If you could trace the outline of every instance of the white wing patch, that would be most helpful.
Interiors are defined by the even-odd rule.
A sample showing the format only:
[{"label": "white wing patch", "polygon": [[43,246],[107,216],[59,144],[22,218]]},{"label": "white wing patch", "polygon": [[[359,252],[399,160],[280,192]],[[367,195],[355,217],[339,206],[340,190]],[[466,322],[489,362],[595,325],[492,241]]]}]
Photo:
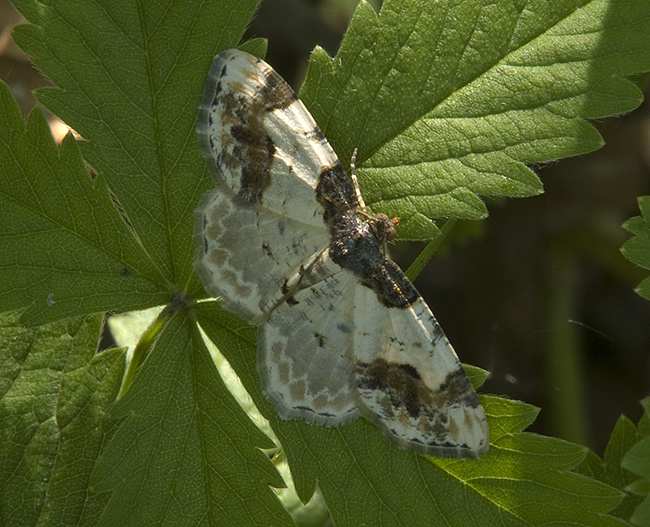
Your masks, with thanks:
[{"label": "white wing patch", "polygon": [[219,185],[206,196],[197,210],[196,238],[199,245],[195,266],[208,293],[222,298],[225,306],[261,327],[258,338],[258,367],[267,395],[283,418],[301,418],[318,424],[337,425],[361,415],[373,420],[396,445],[419,453],[448,457],[475,457],[488,450],[488,428],[484,410],[455,353],[425,302],[397,265],[383,255],[381,249],[394,225],[385,217],[374,219],[358,213],[359,203],[350,180],[317,125],[293,91],[267,63],[234,48],[215,56],[199,111],[198,132],[202,149]]}]

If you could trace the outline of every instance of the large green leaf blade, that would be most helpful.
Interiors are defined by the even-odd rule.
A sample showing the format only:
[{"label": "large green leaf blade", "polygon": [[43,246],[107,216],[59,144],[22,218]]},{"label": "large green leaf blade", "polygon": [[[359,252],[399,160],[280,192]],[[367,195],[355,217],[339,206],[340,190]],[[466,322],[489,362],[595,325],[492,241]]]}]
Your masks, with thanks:
[{"label": "large green leaf blade", "polygon": [[0,82],[0,109],[3,124],[0,129],[0,178],[4,182],[0,188],[0,310],[7,310],[28,307],[25,317],[36,323],[100,311],[136,309],[166,302],[170,291],[114,205],[104,178],[100,175],[93,180],[85,167],[76,142],[69,134],[58,149],[41,110],[36,108],[26,124],[6,85]]},{"label": "large green leaf blade", "polygon": [[124,421],[104,453],[94,477],[95,488],[114,491],[99,525],[139,526],[144,525],[292,525],[292,521],[268,485],[283,486],[283,481],[267,457],[258,449],[272,447],[273,443],[251,422],[223,383],[192,319],[185,313],[178,313],[162,330],[130,389],[112,411],[112,415]]},{"label": "large green leaf blade", "polygon": [[401,218],[400,235],[405,238],[430,238],[437,228],[425,218],[438,217],[481,218],[487,213],[480,196],[529,196],[542,192],[541,182],[523,163],[536,163],[591,151],[603,145],[600,136],[584,119],[603,117],[631,110],[641,102],[641,92],[621,75],[650,69],[650,58],[640,50],[648,49],[650,4],[599,1],[529,2],[523,4],[477,0],[469,2],[386,1],[378,17],[367,3],[360,3],[334,63],[320,48],[314,53],[301,95],[345,163],[355,147],[359,149],[359,178],[366,202],[372,208]]},{"label": "large green leaf blade", "polygon": [[16,0],[15,5],[33,24],[17,27],[13,34],[21,47],[33,55],[35,63],[58,87],[38,90],[38,99],[84,137],[83,151],[85,159],[105,177],[139,236],[148,258],[168,281],[194,294],[202,290],[191,265],[194,248],[192,234],[195,204],[211,183],[198,149],[195,127],[197,109],[212,53],[237,42],[258,3],[254,0],[238,0],[199,2],[172,0],[149,2],[86,0],[82,2],[34,2],[30,0]]}]

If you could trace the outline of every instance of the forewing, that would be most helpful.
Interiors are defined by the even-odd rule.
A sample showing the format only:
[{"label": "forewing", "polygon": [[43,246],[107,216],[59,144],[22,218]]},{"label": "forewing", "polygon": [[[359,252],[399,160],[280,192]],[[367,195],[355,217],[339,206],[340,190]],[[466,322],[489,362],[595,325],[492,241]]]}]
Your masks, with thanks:
[{"label": "forewing", "polygon": [[318,178],[323,168],[338,165],[338,159],[311,116],[291,88],[270,66],[260,59],[232,48],[217,55],[210,69],[203,98],[199,108],[197,129],[202,150],[213,170],[232,192],[243,200],[258,204],[279,214],[291,217],[318,228],[324,228],[322,207],[315,200],[315,190]]},{"label": "forewing", "polygon": [[405,448],[425,454],[446,457],[476,457],[488,450],[488,427],[484,411],[474,390],[453,349],[426,303],[419,297],[408,307],[387,307],[379,301],[376,292],[359,284],[355,293],[355,372],[363,413],[380,426],[391,439]]},{"label": "forewing", "polygon": [[267,322],[262,326],[258,340],[258,364],[267,395],[283,418],[301,417],[310,422],[331,425],[340,424],[358,415],[358,396],[352,373],[353,330],[352,323],[354,297],[350,293],[357,281],[352,273],[342,270],[324,255],[304,275],[295,294],[273,310]]}]

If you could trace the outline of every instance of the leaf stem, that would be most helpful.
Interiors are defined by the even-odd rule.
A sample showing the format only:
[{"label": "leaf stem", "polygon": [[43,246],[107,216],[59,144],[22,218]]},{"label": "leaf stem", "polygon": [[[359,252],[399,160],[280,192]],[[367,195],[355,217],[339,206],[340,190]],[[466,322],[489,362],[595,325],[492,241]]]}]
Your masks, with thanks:
[{"label": "leaf stem", "polygon": [[141,337],[134,350],[125,375],[118,395],[118,399],[124,396],[130,387],[140,366],[144,361],[157,336],[166,322],[170,319],[174,312],[168,305],[153,321]]},{"label": "leaf stem", "polygon": [[550,330],[546,344],[546,355],[551,397],[551,406],[555,430],[558,437],[585,445],[587,438],[587,427],[585,411],[580,337],[576,325],[570,322],[575,319],[575,298],[578,275],[575,255],[560,247],[551,248],[550,264],[550,281],[547,296],[547,319]]},{"label": "leaf stem", "polygon": [[456,218],[451,218],[446,221],[441,228],[437,236],[427,243],[425,247],[405,273],[409,280],[414,281],[438,249],[444,240],[451,231],[456,223]]}]

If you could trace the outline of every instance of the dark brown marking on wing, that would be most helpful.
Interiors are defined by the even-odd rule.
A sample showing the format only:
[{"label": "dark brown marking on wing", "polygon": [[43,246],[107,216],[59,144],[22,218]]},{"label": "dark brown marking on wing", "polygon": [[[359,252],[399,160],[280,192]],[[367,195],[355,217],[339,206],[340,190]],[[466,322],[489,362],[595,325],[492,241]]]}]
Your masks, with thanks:
[{"label": "dark brown marking on wing", "polygon": [[[372,417],[383,422],[398,421],[402,413],[417,422],[417,426],[423,437],[431,438],[426,443],[433,446],[467,447],[465,445],[452,445],[448,442],[449,424],[448,409],[455,406],[476,408],[481,404],[462,366],[448,374],[443,383],[438,387],[427,387],[415,368],[409,364],[391,363],[381,358],[369,363],[357,362],[355,368],[357,385],[361,393],[365,393],[381,402],[379,411]],[[382,395],[371,396],[371,392],[378,392]],[[400,435],[397,431],[389,430],[396,435]],[[417,438],[409,438],[410,441],[417,441]]]},{"label": "dark brown marking on wing", "polygon": [[[287,108],[297,100],[297,96],[291,88],[278,74],[259,59],[255,65],[264,74],[264,80],[254,94],[244,92],[228,92],[223,90],[222,79],[227,76],[228,66],[226,62],[214,61],[219,69],[214,72],[217,79],[215,86],[212,106],[221,110],[217,118],[231,124],[230,133],[235,142],[232,155],[242,172],[238,196],[245,201],[261,204],[265,191],[271,183],[271,167],[276,151],[275,146],[263,124],[266,115],[274,110]],[[220,146],[210,137],[210,147],[218,159],[218,164],[227,167],[233,164],[233,160],[222,154]],[[211,112],[206,115],[210,121],[214,118]],[[230,60],[235,60],[239,57],[234,54]]]},{"label": "dark brown marking on wing", "polygon": [[275,70],[271,69],[267,71],[266,83],[262,87],[259,93],[259,97],[265,101],[265,109],[269,112],[276,109],[285,109],[298,99],[294,91]]},{"label": "dark brown marking on wing", "polygon": [[443,408],[452,404],[457,404],[474,408],[480,405],[479,399],[470,382],[462,366],[448,374],[444,382],[436,389],[426,386],[415,368],[408,364],[390,363],[381,358],[369,363],[358,362],[356,365],[357,383],[361,390],[377,390],[383,392],[389,397],[393,409],[405,409],[410,417],[417,418],[423,413],[430,412],[432,408]]}]

